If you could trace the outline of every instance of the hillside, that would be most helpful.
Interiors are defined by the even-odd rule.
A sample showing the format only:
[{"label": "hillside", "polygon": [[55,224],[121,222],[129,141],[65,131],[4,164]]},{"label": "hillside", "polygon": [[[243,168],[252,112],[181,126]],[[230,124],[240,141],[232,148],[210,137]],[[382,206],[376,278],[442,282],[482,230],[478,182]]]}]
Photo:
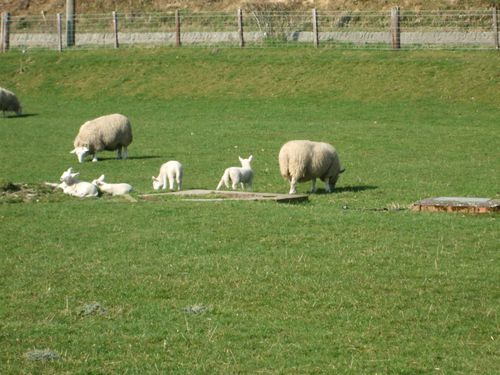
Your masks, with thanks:
[{"label": "hillside", "polygon": [[[176,9],[188,9],[196,11],[229,11],[239,8],[266,7],[273,10],[290,10],[309,9],[313,7],[324,10],[383,10],[398,5],[405,9],[419,10],[452,9],[482,9],[500,5],[500,0],[276,0],[272,1],[262,0],[211,0],[207,1],[199,0],[114,0],[82,1],[76,0],[77,12],[86,13],[101,13],[115,10],[124,11],[140,10],[154,12],[168,11]],[[42,12],[50,13],[63,12],[67,0],[0,0],[0,10],[10,12],[14,15],[38,14]]]}]

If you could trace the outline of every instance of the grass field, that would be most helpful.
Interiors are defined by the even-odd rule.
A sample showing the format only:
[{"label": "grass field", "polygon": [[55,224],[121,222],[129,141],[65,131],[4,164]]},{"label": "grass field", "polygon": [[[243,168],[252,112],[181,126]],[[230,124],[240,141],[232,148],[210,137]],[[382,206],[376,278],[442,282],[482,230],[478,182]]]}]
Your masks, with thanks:
[{"label": "grass field", "polygon": [[[417,51],[405,52],[295,48],[270,50],[138,49],[54,52],[40,51],[0,55],[0,85],[14,90],[23,102],[26,116],[0,118],[0,178],[3,185],[25,183],[35,188],[45,181],[56,182],[63,171],[72,165],[86,181],[105,174],[110,182],[129,182],[135,187],[134,202],[109,196],[84,201],[48,192],[23,204],[13,196],[0,195],[0,302],[0,374],[162,373],[167,374],[283,374],[332,373],[361,374],[491,374],[499,373],[498,314],[500,291],[498,214],[476,215],[415,213],[406,208],[414,201],[431,196],[470,196],[499,198],[500,54],[493,52]],[[170,197],[155,202],[142,200],[139,195],[152,192],[151,177],[165,160],[178,159],[186,168],[184,187],[214,189],[225,167],[238,164],[238,156],[254,155],[254,191],[286,193],[289,187],[279,174],[277,156],[280,146],[289,139],[323,140],[335,144],[346,170],[338,182],[336,193],[310,195],[308,204],[279,204],[272,202],[192,202]],[[116,161],[113,153],[103,153],[101,162],[79,164],[69,152],[80,124],[91,118],[116,111],[130,117],[135,133],[128,160]],[[60,360],[33,361],[26,354],[36,349],[58,352]],[[100,303],[106,313],[82,314],[87,304]],[[298,193],[305,193],[310,184],[299,184]]]}]

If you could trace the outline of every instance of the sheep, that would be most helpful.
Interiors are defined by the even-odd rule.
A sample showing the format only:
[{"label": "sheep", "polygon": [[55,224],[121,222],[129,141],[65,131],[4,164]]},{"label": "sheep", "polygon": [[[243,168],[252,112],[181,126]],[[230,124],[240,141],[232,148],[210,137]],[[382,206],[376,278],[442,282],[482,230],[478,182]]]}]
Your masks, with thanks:
[{"label": "sheep", "polygon": [[6,117],[6,111],[11,111],[15,112],[18,116],[22,114],[22,108],[20,103],[16,95],[12,92],[4,88],[0,87],[0,108],[3,112],[3,117]]},{"label": "sheep", "polygon": [[305,140],[293,140],[284,144],[281,148],[279,154],[279,164],[281,175],[290,182],[290,189],[289,194],[296,194],[296,183],[312,180],[312,193],[316,192],[316,177],[325,182],[325,188],[326,192],[331,192],[334,188],[340,173],[346,171],[341,165],[338,155],[334,147],[328,143]]},{"label": "sheep", "polygon": [[233,190],[237,189],[238,184],[242,184],[241,185],[243,191],[245,187],[252,188],[252,182],[254,174],[253,170],[251,168],[251,164],[253,157],[251,154],[247,159],[239,158],[242,167],[230,167],[225,170],[218,185],[217,184],[216,190],[220,190],[223,184],[227,187],[228,189],[231,181],[231,186]]},{"label": "sheep", "polygon": [[80,181],[76,178],[80,173],[74,173],[71,167],[61,175],[60,179],[61,183],[58,187],[62,188],[64,193],[69,195],[83,198],[86,197],[97,197],[99,193],[97,187],[91,183],[87,182]]},{"label": "sheep", "polygon": [[101,192],[113,195],[122,195],[129,194],[133,189],[131,185],[126,183],[106,183],[104,180],[105,176],[101,175],[99,178],[92,181],[92,184],[96,186]]},{"label": "sheep", "polygon": [[169,186],[170,191],[174,191],[174,181],[177,185],[177,190],[181,191],[182,185],[182,181],[184,172],[182,164],[179,161],[171,160],[161,165],[158,177],[152,176],[152,181],[154,190],[165,189],[167,188],[167,181]]},{"label": "sheep", "polygon": [[74,140],[74,148],[70,153],[76,154],[79,162],[82,163],[87,155],[92,155],[92,162],[98,162],[97,152],[105,150],[110,151],[117,150],[117,159],[126,159],[128,155],[127,148],[131,143],[133,139],[131,125],[129,120],[126,116],[119,114],[112,114],[99,117],[95,119],[86,122],[80,127],[79,132]]}]

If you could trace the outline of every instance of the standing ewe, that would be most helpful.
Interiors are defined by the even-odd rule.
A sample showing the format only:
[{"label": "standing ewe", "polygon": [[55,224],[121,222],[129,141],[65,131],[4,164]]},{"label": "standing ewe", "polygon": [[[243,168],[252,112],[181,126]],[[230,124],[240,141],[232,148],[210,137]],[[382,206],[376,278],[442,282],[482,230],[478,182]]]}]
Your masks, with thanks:
[{"label": "standing ewe", "polygon": [[14,93],[6,89],[0,87],[0,108],[3,112],[3,116],[5,117],[5,111],[13,111],[18,115],[22,115],[22,109],[20,103],[18,99]]},{"label": "standing ewe", "polygon": [[80,173],[74,173],[71,167],[61,175],[60,180],[61,182],[60,187],[63,188],[64,193],[69,195],[83,198],[86,197],[98,197],[98,190],[96,186],[91,183],[87,182],[80,181],[76,178]]},{"label": "standing ewe", "polygon": [[182,186],[183,170],[183,166],[177,161],[169,161],[160,166],[160,171],[158,177],[152,177],[153,186],[154,190],[165,189],[167,188],[167,183],[168,181],[169,188],[172,192],[174,189],[174,180],[177,184],[177,190],[181,190]]},{"label": "standing ewe", "polygon": [[85,158],[89,153],[93,157],[92,161],[97,163],[97,152],[105,150],[110,151],[117,150],[117,158],[127,159],[127,148],[133,140],[130,121],[126,116],[119,114],[106,115],[86,122],[80,128],[79,132],[74,141],[74,149],[69,153],[76,153],[78,160],[81,164]]},{"label": "standing ewe", "polygon": [[242,189],[244,190],[246,186],[252,189],[252,182],[254,173],[250,165],[254,157],[251,154],[248,159],[239,158],[242,167],[230,167],[225,170],[223,175],[216,189],[216,190],[220,190],[223,184],[228,188],[231,181],[232,190],[236,190],[238,184],[241,184]]},{"label": "standing ewe", "polygon": [[131,185],[126,183],[106,183],[104,180],[105,176],[101,175],[98,179],[92,181],[92,184],[96,186],[102,192],[113,195],[122,195],[129,194],[133,189]]},{"label": "standing ewe", "polygon": [[334,188],[340,173],[344,172],[335,148],[329,144],[321,142],[316,142],[305,140],[294,140],[286,143],[281,147],[279,154],[279,163],[281,175],[290,182],[290,189],[289,194],[296,194],[296,183],[312,180],[312,193],[316,192],[316,177],[325,182],[325,188],[326,192],[331,192]]}]

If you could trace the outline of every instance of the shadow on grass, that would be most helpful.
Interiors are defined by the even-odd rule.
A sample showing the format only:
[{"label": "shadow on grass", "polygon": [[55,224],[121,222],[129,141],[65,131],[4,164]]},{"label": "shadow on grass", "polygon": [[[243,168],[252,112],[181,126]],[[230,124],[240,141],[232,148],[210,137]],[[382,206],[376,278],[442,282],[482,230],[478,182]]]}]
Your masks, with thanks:
[{"label": "shadow on grass", "polygon": [[15,114],[3,116],[3,118],[7,119],[20,118],[31,117],[38,116],[38,114],[36,113],[26,113],[19,115],[15,115]]},{"label": "shadow on grass", "polygon": [[327,194],[337,193],[352,192],[357,193],[355,192],[360,192],[368,190],[373,190],[378,188],[377,186],[367,185],[360,185],[356,186],[350,186],[336,187],[333,191],[332,193],[327,193],[324,188],[317,188],[316,192],[314,194],[318,195]]},{"label": "shadow on grass", "polygon": [[[161,156],[151,155],[146,155],[142,156],[130,156],[126,159],[124,160],[134,160],[153,159],[159,159],[160,157]],[[115,157],[117,156],[109,157],[103,157],[99,155],[98,158],[99,162],[104,161],[105,161],[120,160]]]}]

